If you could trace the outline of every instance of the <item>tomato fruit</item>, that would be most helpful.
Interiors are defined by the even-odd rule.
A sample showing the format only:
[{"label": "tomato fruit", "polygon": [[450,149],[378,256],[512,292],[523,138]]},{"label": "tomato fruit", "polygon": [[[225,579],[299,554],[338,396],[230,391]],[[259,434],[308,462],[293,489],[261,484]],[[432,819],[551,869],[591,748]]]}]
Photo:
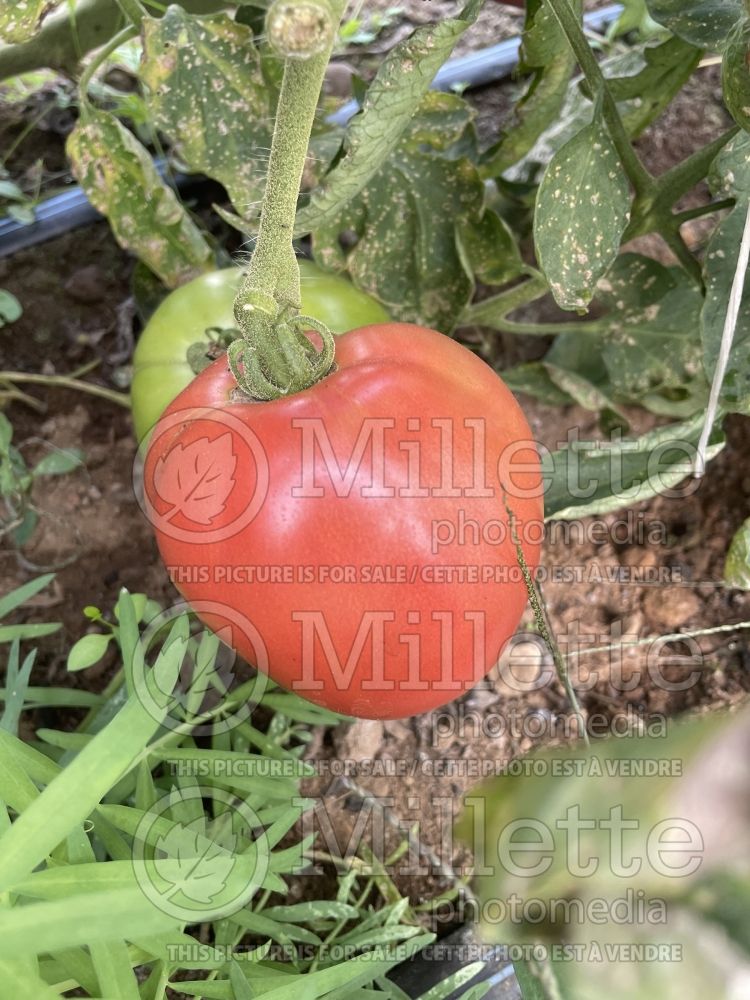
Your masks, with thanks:
[{"label": "tomato fruit", "polygon": [[[307,699],[346,714],[370,718],[401,718],[445,704],[478,682],[498,660],[502,647],[516,629],[528,596],[518,564],[515,535],[532,570],[536,567],[543,525],[540,459],[519,404],[495,372],[466,348],[436,331],[408,324],[390,323],[359,328],[337,338],[335,370],[308,390],[268,402],[238,401],[235,382],[222,357],[198,375],[169,407],[151,435],[144,468],[145,505],[172,581],[209,627],[221,632],[246,660]],[[505,504],[513,511],[513,532]]]},{"label": "tomato fruit", "polygon": [[[209,345],[209,330],[234,328],[233,304],[242,275],[240,268],[231,267],[202,275],[169,294],[151,316],[138,341],[133,358],[134,369],[131,391],[134,430],[140,443],[169,404],[196,376],[186,354],[191,346],[202,341]],[[300,260],[302,291],[302,312],[318,318],[335,333],[343,333],[358,326],[386,321],[390,318],[379,303],[343,278],[323,271],[311,261]]]}]

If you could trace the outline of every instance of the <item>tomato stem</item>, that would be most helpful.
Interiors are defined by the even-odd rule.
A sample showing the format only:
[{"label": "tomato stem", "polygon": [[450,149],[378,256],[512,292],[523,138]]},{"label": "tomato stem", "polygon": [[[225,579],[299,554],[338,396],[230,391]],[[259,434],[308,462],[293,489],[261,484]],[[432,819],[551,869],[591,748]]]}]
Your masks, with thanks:
[{"label": "tomato stem", "polygon": [[654,179],[641,162],[632,146],[615,101],[600,66],[587,40],[578,16],[570,6],[569,0],[547,0],[553,13],[560,25],[579,63],[594,98],[600,95],[602,115],[613,143],[616,148],[623,167],[626,172],[635,192],[639,196],[652,189]]},{"label": "tomato stem", "polygon": [[235,318],[244,338],[232,344],[227,358],[238,384],[249,396],[259,399],[277,398],[307,388],[329,372],[333,358],[333,336],[323,324],[315,326],[323,342],[322,352],[313,347],[297,319],[301,304],[299,267],[292,241],[297,205],[318,99],[344,5],[344,0],[310,0],[293,4],[277,0],[268,11],[267,35],[285,57],[284,74],[278,104],[256,245],[235,302]]},{"label": "tomato stem", "polygon": [[79,79],[78,88],[82,111],[90,107],[90,102],[88,96],[88,87],[95,73],[106,61],[115,50],[137,35],[139,30],[133,25],[129,25],[115,35],[111,39],[91,60]]}]

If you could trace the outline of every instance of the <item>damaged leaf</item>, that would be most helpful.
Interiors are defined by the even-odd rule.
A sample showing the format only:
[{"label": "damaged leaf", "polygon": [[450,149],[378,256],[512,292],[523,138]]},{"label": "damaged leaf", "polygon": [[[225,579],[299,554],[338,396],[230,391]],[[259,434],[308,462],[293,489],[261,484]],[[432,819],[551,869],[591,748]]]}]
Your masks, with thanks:
[{"label": "damaged leaf", "polygon": [[449,334],[473,292],[473,280],[466,268],[458,231],[469,220],[480,220],[484,202],[484,187],[473,164],[464,158],[454,159],[442,153],[459,137],[471,116],[469,111],[461,118],[453,116],[455,130],[452,134],[427,132],[422,111],[428,116],[436,104],[455,109],[464,102],[453,95],[430,93],[401,143],[365,187],[332,222],[312,232],[315,258],[323,266],[333,270],[347,269],[356,285],[380,300],[393,318],[421,323]]},{"label": "damaged leaf", "polygon": [[598,279],[603,276],[615,260],[630,213],[629,186],[613,144],[604,125],[595,119],[564,145],[553,157],[546,171],[538,192],[534,222],[534,235],[537,257],[556,301],[564,310],[584,310],[592,299]]},{"label": "damaged leaf", "polygon": [[361,113],[353,119],[348,131],[345,155],[328,176],[325,183],[313,193],[309,204],[298,215],[296,230],[300,235],[327,225],[373,180],[395,149],[440,66],[444,63],[458,39],[475,19],[481,5],[477,0],[470,0],[459,17],[424,26],[390,52],[381,65],[365,96]]},{"label": "damaged leaf", "polygon": [[264,78],[260,56],[253,43],[251,28],[236,23],[224,14],[208,17],[195,17],[173,4],[160,19],[147,17],[143,20],[144,46],[140,74],[148,89],[147,104],[156,126],[173,140],[179,155],[192,171],[203,173],[217,180],[225,187],[236,210],[246,219],[262,195],[273,121],[276,94]]},{"label": "damaged leaf", "polygon": [[148,153],[138,140],[110,113],[86,109],[68,139],[66,148],[73,172],[94,207],[107,216],[113,232],[120,245],[134,253],[172,289],[208,268],[212,260],[212,252],[202,234],[176,196],[160,177]]},{"label": "damaged leaf", "polygon": [[22,43],[33,37],[42,20],[50,10],[57,6],[57,0],[5,0],[0,6],[0,41],[7,43]]}]

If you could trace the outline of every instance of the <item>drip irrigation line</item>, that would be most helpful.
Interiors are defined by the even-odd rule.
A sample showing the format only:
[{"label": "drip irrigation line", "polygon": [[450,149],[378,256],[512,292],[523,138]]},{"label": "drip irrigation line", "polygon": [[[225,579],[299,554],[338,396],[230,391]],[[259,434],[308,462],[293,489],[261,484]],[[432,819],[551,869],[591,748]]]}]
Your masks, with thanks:
[{"label": "drip irrigation line", "polygon": [[[57,237],[71,230],[92,224],[102,218],[99,212],[92,206],[79,186],[73,187],[42,202],[35,208],[35,222],[25,225],[10,217],[0,218],[0,258],[7,257],[21,250]],[[431,86],[434,90],[449,91],[460,86],[468,91],[508,77],[517,66],[521,41],[520,35],[490,47],[449,60],[438,71]],[[615,4],[584,15],[584,25],[589,31],[604,31],[622,12],[621,4]],[[171,174],[164,159],[156,159],[155,164],[161,176],[179,189],[200,181],[200,175]],[[359,104],[353,100],[346,103],[328,118],[332,124],[345,125],[359,111]]]}]

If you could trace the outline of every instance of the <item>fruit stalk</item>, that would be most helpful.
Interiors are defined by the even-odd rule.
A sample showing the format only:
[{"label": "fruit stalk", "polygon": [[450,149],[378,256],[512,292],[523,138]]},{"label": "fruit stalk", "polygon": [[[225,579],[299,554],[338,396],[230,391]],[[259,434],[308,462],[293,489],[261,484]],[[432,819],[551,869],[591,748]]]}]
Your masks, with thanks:
[{"label": "fruit stalk", "polygon": [[[231,346],[227,356],[234,376],[245,393],[256,399],[275,399],[307,387],[329,372],[333,358],[333,338],[328,329],[309,322],[300,323],[300,274],[293,243],[293,232],[299,193],[319,94],[343,9],[343,0],[310,0],[295,4],[276,1],[269,10],[266,29],[269,41],[285,59],[284,74],[278,104],[256,245],[235,303],[235,319],[244,337]],[[324,345],[318,352],[303,331],[314,324]]]}]

